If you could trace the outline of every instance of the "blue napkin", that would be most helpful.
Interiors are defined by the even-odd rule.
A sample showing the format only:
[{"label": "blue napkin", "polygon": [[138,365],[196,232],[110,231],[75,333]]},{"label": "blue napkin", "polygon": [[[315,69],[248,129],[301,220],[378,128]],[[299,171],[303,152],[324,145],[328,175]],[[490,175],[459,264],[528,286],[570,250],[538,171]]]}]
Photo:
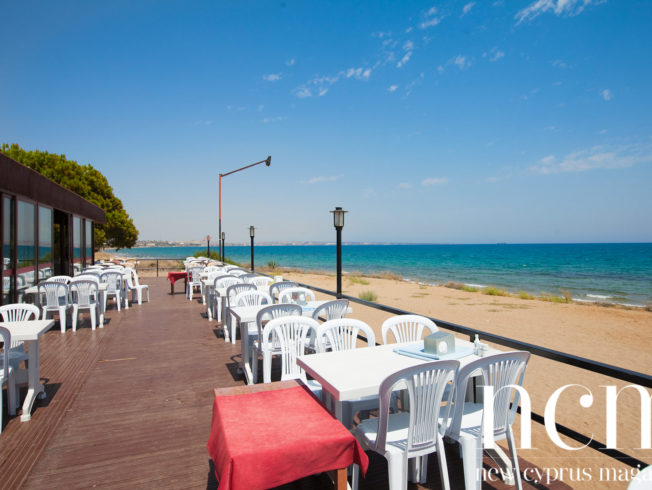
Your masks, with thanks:
[{"label": "blue napkin", "polygon": [[439,355],[425,352],[423,341],[405,346],[397,347],[392,350],[398,354],[425,360],[444,360],[459,359],[473,354],[474,350],[473,347],[467,346],[456,347],[455,352]]}]

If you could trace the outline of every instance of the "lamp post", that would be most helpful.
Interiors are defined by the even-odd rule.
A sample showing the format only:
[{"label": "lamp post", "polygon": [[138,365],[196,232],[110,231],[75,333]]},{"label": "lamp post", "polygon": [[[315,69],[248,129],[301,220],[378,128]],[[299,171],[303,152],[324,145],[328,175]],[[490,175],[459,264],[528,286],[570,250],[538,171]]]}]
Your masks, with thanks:
[{"label": "lamp post", "polygon": [[251,241],[251,270],[253,273],[254,269],[254,230],[255,230],[254,226],[250,226],[249,229]]},{"label": "lamp post", "polygon": [[[263,163],[265,163],[268,168],[271,164],[271,154],[266,159],[237,169],[223,174],[221,172],[219,175],[219,223],[218,238],[223,235],[221,229],[221,220],[222,222],[221,214],[221,198],[222,178],[232,174]],[[223,251],[223,246],[221,259],[224,260]]]},{"label": "lamp post", "polygon": [[344,225],[344,214],[348,211],[344,211],[341,207],[336,207],[334,211],[330,211],[333,215],[337,238],[336,244],[337,250],[337,287],[336,291],[338,300],[342,298],[342,270],[341,263],[342,265],[341,246],[341,232]]},{"label": "lamp post", "polygon": [[210,260],[210,242],[211,236],[209,235],[206,236],[207,244],[207,256]]},{"label": "lamp post", "polygon": [[220,254],[222,262],[224,262],[225,256],[225,232],[221,232],[221,254]]}]

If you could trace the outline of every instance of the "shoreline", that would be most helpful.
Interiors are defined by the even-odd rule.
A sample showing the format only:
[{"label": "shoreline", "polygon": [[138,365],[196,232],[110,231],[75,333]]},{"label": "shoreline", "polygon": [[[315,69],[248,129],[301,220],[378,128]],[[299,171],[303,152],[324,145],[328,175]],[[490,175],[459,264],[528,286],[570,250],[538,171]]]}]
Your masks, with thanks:
[{"label": "shoreline", "polygon": [[[347,277],[374,278],[388,278],[414,284],[436,287],[443,287],[462,290],[469,293],[479,293],[491,296],[501,296],[546,302],[595,306],[606,308],[612,308],[638,310],[652,312],[652,302],[645,304],[621,303],[608,300],[609,296],[587,293],[587,297],[595,297],[596,299],[585,299],[574,297],[562,287],[559,294],[546,291],[542,291],[537,295],[515,288],[511,288],[473,283],[466,283],[455,281],[450,281],[435,283],[415,278],[411,278],[386,270],[381,270],[373,272],[365,272],[354,270],[348,271],[344,270],[343,279]],[[257,270],[271,273],[278,272],[293,272],[329,276],[335,276],[332,272],[325,270],[286,266],[278,266],[272,269],[268,265],[258,266]],[[146,262],[153,259],[133,257],[114,252],[103,252],[96,252],[96,259],[101,260],[98,254],[108,258],[113,257],[133,263],[142,261]],[[174,259],[158,258],[159,262],[177,262],[184,259]],[[248,268],[248,264],[232,263]]]}]

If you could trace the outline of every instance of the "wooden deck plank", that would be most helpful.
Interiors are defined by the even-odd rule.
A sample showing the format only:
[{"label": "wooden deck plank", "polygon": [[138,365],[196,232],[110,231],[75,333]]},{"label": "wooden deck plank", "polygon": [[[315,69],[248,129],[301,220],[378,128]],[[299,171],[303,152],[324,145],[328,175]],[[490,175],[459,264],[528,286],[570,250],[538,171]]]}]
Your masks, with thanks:
[{"label": "wooden deck plank", "polygon": [[[0,438],[0,472],[3,476],[2,488],[84,488],[97,487],[119,489],[148,488],[218,488],[205,445],[209,435],[214,387],[243,385],[243,377],[236,372],[240,346],[224,342],[216,323],[207,321],[202,315],[204,309],[196,300],[188,301],[183,294],[170,295],[167,279],[146,279],[150,285],[151,302],[122,311],[109,310],[106,327],[92,332],[87,320],[75,334],[70,331],[63,335],[56,329],[45,334],[41,348],[41,375],[47,382],[48,401],[37,402],[30,423],[20,423],[18,416],[9,420]],[[370,453],[371,465],[368,478],[361,481],[361,488],[387,488],[386,463],[382,457]],[[326,475],[318,475],[281,487],[287,489],[311,489],[332,488]],[[452,447],[447,451],[452,489],[463,486],[461,462]],[[409,488],[439,488],[439,479],[436,458],[430,458],[428,485]],[[499,482],[483,488],[513,488]],[[557,484],[542,488],[569,488]],[[532,488],[524,481],[524,488]]]}]

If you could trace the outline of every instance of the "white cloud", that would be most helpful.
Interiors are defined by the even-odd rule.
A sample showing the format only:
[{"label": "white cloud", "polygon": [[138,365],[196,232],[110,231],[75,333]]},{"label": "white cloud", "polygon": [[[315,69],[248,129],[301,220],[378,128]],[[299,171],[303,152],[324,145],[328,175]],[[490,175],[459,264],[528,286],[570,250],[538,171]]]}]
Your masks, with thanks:
[{"label": "white cloud", "polygon": [[330,182],[338,180],[341,176],[319,176],[311,178],[309,180],[300,182],[303,184],[315,184],[325,182]]},{"label": "white cloud", "polygon": [[515,16],[517,20],[517,24],[534,19],[543,13],[551,11],[558,16],[563,15],[574,16],[580,14],[587,5],[594,4],[604,3],[604,0],[536,0],[535,2],[517,12]]},{"label": "white cloud", "polygon": [[389,92],[394,92],[398,89],[398,85],[391,85],[388,89]]},{"label": "white cloud", "polygon": [[402,189],[411,189],[412,187],[413,186],[409,183],[403,182],[397,185],[397,188]]},{"label": "white cloud", "polygon": [[422,181],[420,185],[425,186],[442,185],[448,183],[449,179],[445,177],[430,177],[432,178],[427,178]]},{"label": "white cloud", "polygon": [[197,126],[209,126],[213,124],[213,120],[200,120],[193,123]]},{"label": "white cloud", "polygon": [[652,162],[652,145],[633,144],[616,147],[601,146],[595,146],[589,149],[570,153],[560,160],[553,155],[546,156],[529,169],[534,172],[541,174],[554,174],[572,172],[581,172],[596,169],[614,169],[631,167],[638,164]]},{"label": "white cloud", "polygon": [[467,60],[466,56],[459,55],[455,58],[454,58],[453,62],[460,70],[468,68],[471,66],[471,62]]},{"label": "white cloud", "polygon": [[278,81],[282,78],[282,74],[280,73],[276,74],[271,74],[263,75],[263,80],[270,82],[274,82]]},{"label": "white cloud", "polygon": [[362,194],[363,198],[368,199],[372,198],[376,196],[376,193],[374,189],[372,188],[366,188],[362,190]]},{"label": "white cloud", "polygon": [[408,62],[411,57],[412,53],[413,52],[409,51],[403,57],[397,64],[397,68],[401,68],[403,66]]},{"label": "white cloud", "polygon": [[295,58],[290,58],[292,59],[288,60],[285,62],[286,66],[293,66],[295,63]]},{"label": "white cloud", "polygon": [[432,7],[424,14],[424,20],[420,23],[419,27],[422,29],[426,29],[430,27],[438,25],[441,22],[442,18],[436,16],[437,12],[437,7]]},{"label": "white cloud", "polygon": [[506,54],[502,51],[497,50],[489,60],[489,61],[494,62],[504,57],[505,55]]},{"label": "white cloud", "polygon": [[325,95],[331,86],[343,79],[353,79],[361,81],[368,81],[372,72],[372,68],[366,68],[360,67],[358,68],[350,68],[339,72],[333,76],[316,76],[304,84],[296,88],[292,91],[298,98],[307,98],[314,95],[321,96]]},{"label": "white cloud", "polygon": [[488,177],[483,180],[487,183],[495,183],[499,181],[500,179],[499,177],[491,176],[493,177]]},{"label": "white cloud", "polygon": [[613,93],[608,89],[605,89],[601,91],[601,97],[606,101],[610,101],[613,97]]},{"label": "white cloud", "polygon": [[264,109],[264,105],[262,104],[260,104],[257,109],[258,109],[259,113],[260,112]]},{"label": "white cloud", "polygon": [[262,119],[261,121],[266,124],[269,123],[278,122],[282,121],[286,119],[286,117],[282,116],[278,116],[276,117],[267,117]]},{"label": "white cloud", "polygon": [[567,63],[562,60],[558,59],[552,61],[552,65],[559,68],[567,68]]},{"label": "white cloud", "polygon": [[463,8],[462,16],[465,16],[476,4],[474,1],[467,3]]},{"label": "white cloud", "polygon": [[[361,67],[357,68],[350,68],[345,72],[340,72],[341,75],[343,73],[346,78],[353,78],[359,80],[365,81],[369,80],[371,72],[370,68],[365,69]],[[336,82],[339,75],[335,80]]]},{"label": "white cloud", "polygon": [[307,98],[312,96],[312,92],[305,86],[301,86],[294,90],[295,95],[300,98]]},{"label": "white cloud", "polygon": [[600,134],[602,135],[607,133],[608,131],[608,129],[603,129],[599,131],[599,135]]},{"label": "white cloud", "polygon": [[413,42],[408,40],[408,41],[405,42],[403,46],[404,51],[412,51],[414,48],[414,44]]}]

